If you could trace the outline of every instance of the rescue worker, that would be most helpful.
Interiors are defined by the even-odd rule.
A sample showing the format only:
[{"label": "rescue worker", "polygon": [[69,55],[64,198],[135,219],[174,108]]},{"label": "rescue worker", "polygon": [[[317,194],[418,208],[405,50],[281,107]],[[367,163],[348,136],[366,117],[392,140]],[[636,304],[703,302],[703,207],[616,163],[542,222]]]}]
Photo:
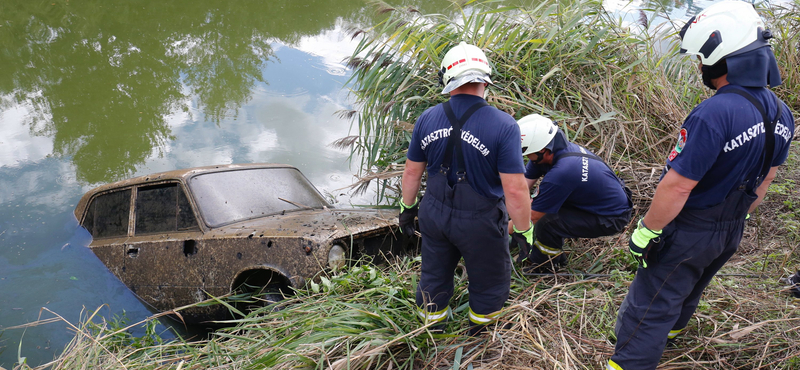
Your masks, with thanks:
[{"label": "rescue worker", "polygon": [[[402,182],[400,225],[403,233],[409,235],[415,232],[414,219],[418,212],[422,254],[421,277],[415,293],[419,316],[427,323],[435,322],[440,329],[450,314],[448,305],[454,289],[454,271],[462,256],[469,276],[469,303],[470,335],[477,335],[490,323],[509,297],[511,262],[506,231],[509,216],[521,227],[512,236],[528,246],[532,241],[532,230],[527,211],[529,198],[523,174],[524,168],[519,152],[519,127],[511,116],[487,104],[483,97],[492,71],[486,56],[478,47],[461,42],[446,53],[441,63],[440,82],[444,87],[442,94],[450,94],[450,100],[423,111],[416,123],[409,146]],[[424,198],[416,199],[425,169],[428,174]]]},{"label": "rescue worker", "polygon": [[615,329],[617,340],[614,353],[606,368],[612,370],[656,369],[667,342],[685,329],[698,304],[701,294],[716,273],[736,251],[741,239],[746,218],[761,202],[780,165],[786,160],[794,129],[794,119],[787,106],[765,86],[780,86],[781,80],[773,52],[767,40],[772,36],[751,4],[739,1],[722,1],[713,4],[687,22],[680,32],[681,52],[699,57],[704,85],[718,92],[694,108],[682,125],[676,145],[667,158],[664,172],[655,192],[650,208],[631,235],[629,249],[640,266],[618,313]]},{"label": "rescue worker", "polygon": [[[542,178],[531,204],[530,219],[534,226],[534,242],[528,256],[533,271],[554,271],[566,262],[566,256],[563,252],[563,238],[592,238],[617,234],[626,227],[630,221],[632,205],[630,191],[603,160],[582,146],[568,142],[565,134],[549,119],[535,113],[524,117],[518,121],[521,133],[522,155],[529,159],[525,173],[528,188],[532,187]],[[520,250],[521,260],[529,251]]]}]

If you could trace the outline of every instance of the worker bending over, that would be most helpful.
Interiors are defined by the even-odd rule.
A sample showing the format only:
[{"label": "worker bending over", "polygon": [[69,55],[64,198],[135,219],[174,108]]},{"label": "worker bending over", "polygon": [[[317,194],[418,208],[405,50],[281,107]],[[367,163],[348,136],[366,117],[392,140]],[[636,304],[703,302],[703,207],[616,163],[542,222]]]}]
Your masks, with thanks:
[{"label": "worker bending over", "polygon": [[531,188],[542,178],[531,204],[530,218],[534,226],[534,242],[530,251],[520,250],[519,262],[527,258],[529,271],[554,271],[566,262],[566,256],[563,252],[563,238],[592,238],[617,234],[626,227],[630,221],[632,204],[630,198],[630,191],[603,160],[582,146],[568,142],[564,133],[550,119],[533,113],[518,120],[521,134],[522,154],[529,159],[525,173],[527,184]]}]

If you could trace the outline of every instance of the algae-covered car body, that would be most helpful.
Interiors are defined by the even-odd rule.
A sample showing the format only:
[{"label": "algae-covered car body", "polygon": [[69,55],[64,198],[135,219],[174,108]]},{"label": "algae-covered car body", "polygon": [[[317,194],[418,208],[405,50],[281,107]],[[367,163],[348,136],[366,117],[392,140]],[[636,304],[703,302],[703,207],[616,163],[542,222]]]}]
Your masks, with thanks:
[{"label": "algae-covered car body", "polygon": [[[346,259],[404,253],[414,241],[403,239],[397,229],[397,210],[333,208],[300,171],[291,166],[274,164],[248,164],[201,167],[142,176],[101,186],[87,192],[76,206],[75,215],[82,226],[92,234],[91,250],[123,283],[143,301],[159,311],[167,311],[237,291],[242,287],[258,287],[274,293],[289,293],[331,266],[343,264]],[[206,305],[180,310],[181,319],[191,323],[227,318],[230,314],[224,305]]]}]

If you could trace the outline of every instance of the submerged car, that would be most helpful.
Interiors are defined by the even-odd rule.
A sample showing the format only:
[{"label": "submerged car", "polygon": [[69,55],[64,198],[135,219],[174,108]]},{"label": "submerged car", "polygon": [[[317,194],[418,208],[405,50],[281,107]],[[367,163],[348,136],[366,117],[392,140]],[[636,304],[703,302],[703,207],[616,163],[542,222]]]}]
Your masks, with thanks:
[{"label": "submerged car", "polygon": [[[340,209],[332,207],[299,170],[291,166],[275,164],[247,164],[201,167],[167,172],[138,177],[101,186],[87,192],[76,206],[75,215],[79,222],[93,237],[89,247],[111,272],[145,303],[159,311],[167,311],[231,293],[257,289],[279,297],[299,288],[326,269],[340,267],[348,261],[409,253],[417,242],[400,236],[396,210],[368,209]],[[230,318],[230,311],[223,305],[199,305],[180,310],[181,317],[187,324]]]}]

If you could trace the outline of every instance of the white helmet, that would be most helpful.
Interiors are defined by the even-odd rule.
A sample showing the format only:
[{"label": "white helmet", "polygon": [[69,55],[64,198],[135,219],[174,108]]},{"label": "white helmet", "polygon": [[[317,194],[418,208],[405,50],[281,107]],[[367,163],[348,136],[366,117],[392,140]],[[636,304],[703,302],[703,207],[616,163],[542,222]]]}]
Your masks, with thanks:
[{"label": "white helmet", "polygon": [[538,114],[532,114],[519,119],[518,124],[520,127],[522,154],[523,156],[540,151],[546,147],[554,138],[558,130],[557,126],[549,119]]},{"label": "white helmet", "polygon": [[691,18],[683,27],[679,34],[682,39],[680,53],[699,56],[703,65],[712,66],[722,59],[769,45],[766,40],[772,37],[770,31],[765,29],[764,23],[756,11],[752,4],[737,0],[727,0],[714,3],[699,14]]},{"label": "white helmet", "polygon": [[484,82],[493,83],[489,77],[492,72],[488,59],[481,49],[473,45],[468,44],[462,41],[446,53],[442,61],[439,74],[440,82],[445,87],[441,94],[446,94],[464,84],[472,82]]}]

